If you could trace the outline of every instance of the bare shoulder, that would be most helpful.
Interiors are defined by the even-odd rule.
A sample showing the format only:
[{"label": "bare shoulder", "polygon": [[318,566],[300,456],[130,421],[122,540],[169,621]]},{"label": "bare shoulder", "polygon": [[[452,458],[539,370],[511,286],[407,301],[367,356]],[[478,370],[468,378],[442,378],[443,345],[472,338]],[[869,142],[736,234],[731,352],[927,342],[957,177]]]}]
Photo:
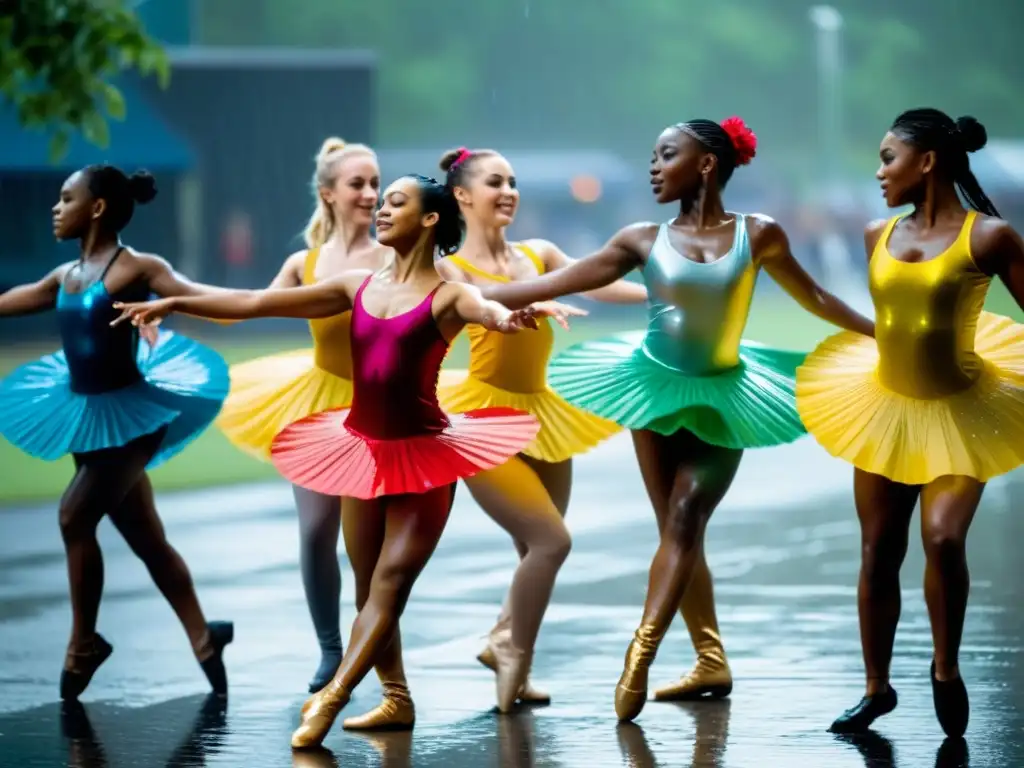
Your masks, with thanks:
[{"label": "bare shoulder", "polygon": [[972,228],[970,247],[975,260],[981,266],[988,263],[995,270],[999,270],[1009,261],[1020,259],[1024,254],[1024,241],[1018,231],[1007,221],[998,217],[978,213]]},{"label": "bare shoulder", "polygon": [[173,271],[173,267],[167,259],[155,253],[138,251],[133,248],[125,246],[121,259],[126,256],[139,272],[148,276],[158,273]]},{"label": "bare shoulder", "polygon": [[435,261],[435,268],[439,275],[444,281],[454,283],[456,282],[461,283],[467,282],[467,278],[462,269],[460,268],[447,257],[447,256]]},{"label": "bare shoulder", "polygon": [[743,214],[744,220],[752,247],[756,252],[770,246],[784,244],[788,242],[787,234],[780,223],[772,217],[762,213]]},{"label": "bare shoulder", "polygon": [[659,232],[661,225],[651,221],[644,221],[627,225],[616,232],[611,239],[610,244],[615,245],[630,251],[640,258],[645,258],[653,246]]},{"label": "bare shoulder", "polygon": [[865,227],[864,232],[864,242],[865,252],[868,262],[870,262],[877,246],[890,220],[885,218],[871,220]]},{"label": "bare shoulder", "polygon": [[295,269],[303,269],[309,254],[309,249],[304,249],[294,252],[287,256],[282,267],[294,270]]}]

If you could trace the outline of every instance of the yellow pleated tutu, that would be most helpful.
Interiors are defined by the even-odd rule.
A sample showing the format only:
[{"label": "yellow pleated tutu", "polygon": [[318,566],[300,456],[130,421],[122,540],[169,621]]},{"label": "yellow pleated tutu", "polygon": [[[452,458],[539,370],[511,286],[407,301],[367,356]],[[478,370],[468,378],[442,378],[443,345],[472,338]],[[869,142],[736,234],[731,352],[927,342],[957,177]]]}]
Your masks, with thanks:
[{"label": "yellow pleated tutu", "polygon": [[798,411],[807,429],[828,452],[864,470],[910,485],[925,484],[943,475],[965,475],[985,481],[1024,464],[1024,327],[1007,318],[982,311],[975,338],[975,351],[983,362],[980,376],[970,387],[953,395],[931,399],[910,398],[883,387],[877,379],[878,351],[874,339],[849,332],[838,333],[822,342],[797,371],[796,395]]},{"label": "yellow pleated tutu", "polygon": [[561,462],[590,449],[622,429],[619,425],[587,413],[571,405],[549,389],[530,393],[511,392],[486,383],[470,375],[467,370],[442,371],[438,389],[438,400],[444,410],[451,413],[460,413],[480,408],[507,407],[525,411],[536,417],[542,426],[538,435],[522,452],[528,456],[547,462]]},{"label": "yellow pleated tutu", "polygon": [[334,375],[316,366],[312,348],[259,358],[230,367],[231,386],[228,396],[215,423],[233,445],[259,459],[269,461],[272,442],[276,435],[289,425],[314,413],[351,406],[353,390],[351,381]]}]

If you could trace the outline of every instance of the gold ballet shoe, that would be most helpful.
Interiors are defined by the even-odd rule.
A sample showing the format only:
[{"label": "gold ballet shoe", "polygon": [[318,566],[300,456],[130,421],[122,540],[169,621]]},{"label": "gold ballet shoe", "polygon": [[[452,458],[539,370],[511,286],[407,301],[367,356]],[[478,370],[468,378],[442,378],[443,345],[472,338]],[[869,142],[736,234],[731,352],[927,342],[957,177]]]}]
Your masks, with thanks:
[{"label": "gold ballet shoe", "polygon": [[364,714],[343,720],[342,728],[346,730],[411,730],[415,722],[415,709],[407,685],[400,683],[383,683],[383,700],[377,707]]},{"label": "gold ballet shoe", "polygon": [[723,654],[700,654],[692,670],[677,681],[656,689],[653,697],[655,701],[686,701],[704,698],[719,699],[729,696],[733,686],[731,671]]},{"label": "gold ballet shoe", "polygon": [[[517,697],[520,702],[528,704],[550,704],[551,700],[550,694],[541,690],[534,688],[531,680],[528,677]],[[490,644],[476,657],[479,663],[492,671],[497,671],[497,664],[493,649]]]},{"label": "gold ballet shoe", "polygon": [[302,720],[299,728],[294,731],[291,740],[292,749],[306,749],[319,747],[330,730],[343,707],[349,702],[351,695],[347,688],[335,679],[308,701],[302,710]]},{"label": "gold ballet shoe", "polygon": [[498,709],[502,713],[507,713],[513,710],[516,700],[528,677],[532,663],[532,653],[515,647],[512,642],[511,631],[503,631],[491,634],[491,643],[496,663],[496,685]]},{"label": "gold ballet shoe", "polygon": [[726,657],[718,625],[714,602],[713,583],[706,561],[702,558],[695,569],[693,577],[681,602],[679,609],[686,623],[697,658],[696,664],[691,671],[675,682],[654,690],[655,701],[683,701],[704,698],[718,699],[726,697],[731,693],[733,685],[732,675]]},{"label": "gold ballet shoe", "polygon": [[624,669],[615,691],[615,709],[618,719],[624,722],[631,721],[639,715],[646,703],[649,669],[655,658],[660,638],[652,625],[641,625],[635,633],[625,655]]}]

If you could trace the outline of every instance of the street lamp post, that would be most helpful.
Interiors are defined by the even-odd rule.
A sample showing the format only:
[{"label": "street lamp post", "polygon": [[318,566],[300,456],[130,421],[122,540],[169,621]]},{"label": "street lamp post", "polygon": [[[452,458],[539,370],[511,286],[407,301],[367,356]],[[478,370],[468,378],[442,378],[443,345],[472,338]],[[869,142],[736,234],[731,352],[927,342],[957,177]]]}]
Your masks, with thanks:
[{"label": "street lamp post", "polygon": [[842,150],[841,131],[841,66],[840,33],[843,23],[842,15],[832,6],[815,6],[810,9],[810,18],[816,29],[817,67],[819,84],[819,101],[818,112],[823,175],[829,184],[836,184],[839,180],[839,161]]}]

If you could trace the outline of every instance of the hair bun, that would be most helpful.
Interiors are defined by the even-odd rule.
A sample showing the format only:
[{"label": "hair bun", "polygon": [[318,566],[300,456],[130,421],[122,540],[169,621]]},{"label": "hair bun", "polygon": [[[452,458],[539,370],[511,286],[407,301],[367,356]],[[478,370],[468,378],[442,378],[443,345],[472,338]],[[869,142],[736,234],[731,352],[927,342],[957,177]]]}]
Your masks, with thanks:
[{"label": "hair bun", "polygon": [[443,154],[439,161],[439,169],[447,174],[451,168],[459,159],[462,153],[467,150],[463,147],[453,149],[449,150]]},{"label": "hair bun", "polygon": [[128,179],[129,189],[132,197],[138,204],[146,204],[153,200],[157,194],[157,188],[154,176],[144,169],[131,174]]},{"label": "hair bun", "polygon": [[330,137],[324,140],[318,153],[318,158],[322,158],[331,153],[344,149],[346,142],[342,139],[338,137]]},{"label": "hair bun", "polygon": [[757,143],[757,136],[747,125],[743,119],[737,116],[733,116],[722,121],[721,126],[728,136],[735,150],[737,167],[749,164],[756,155]]},{"label": "hair bun", "polygon": [[987,143],[987,132],[983,124],[975,118],[971,116],[961,116],[956,119],[956,126],[962,143],[965,150],[970,153],[976,152],[984,147]]}]

